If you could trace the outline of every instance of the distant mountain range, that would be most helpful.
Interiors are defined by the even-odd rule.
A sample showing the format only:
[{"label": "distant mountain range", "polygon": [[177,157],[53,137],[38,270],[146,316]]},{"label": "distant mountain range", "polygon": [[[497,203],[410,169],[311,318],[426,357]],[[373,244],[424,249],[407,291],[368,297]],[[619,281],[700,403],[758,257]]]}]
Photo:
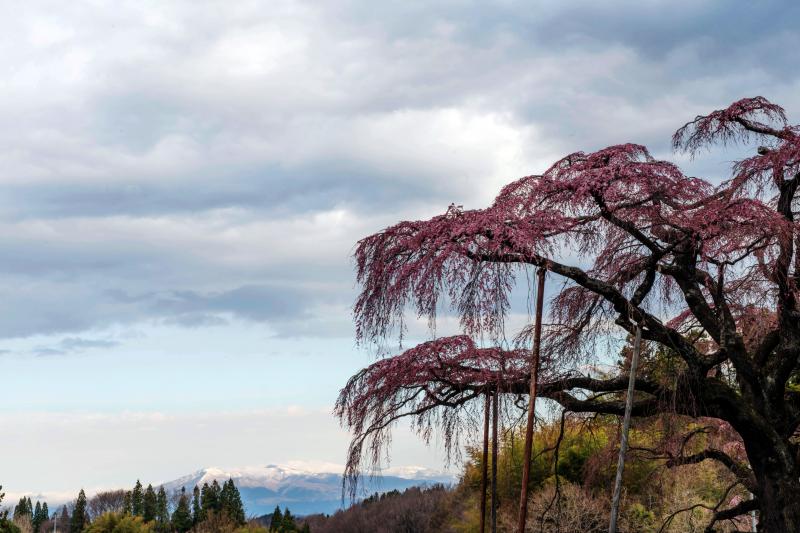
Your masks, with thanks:
[{"label": "distant mountain range", "polygon": [[[207,468],[163,484],[167,492],[185,487],[189,493],[194,487],[217,480],[220,484],[230,478],[239,489],[247,514],[251,516],[258,516],[273,512],[276,505],[287,507],[296,515],[323,513],[331,514],[342,507],[342,475],[340,466],[327,464],[313,465],[294,463],[290,465],[272,465],[231,469]],[[363,481],[363,495],[438,483],[450,484],[455,482],[455,475],[417,467],[400,467],[382,470],[382,476],[371,479],[367,476]]]}]

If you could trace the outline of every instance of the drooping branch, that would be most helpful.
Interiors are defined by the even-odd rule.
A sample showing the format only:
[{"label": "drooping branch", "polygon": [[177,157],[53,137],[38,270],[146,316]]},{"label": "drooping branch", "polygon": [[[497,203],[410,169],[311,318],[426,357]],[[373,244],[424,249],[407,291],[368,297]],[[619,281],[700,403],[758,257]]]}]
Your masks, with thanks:
[{"label": "drooping branch", "polygon": [[504,350],[497,348],[480,348],[468,336],[455,336],[426,342],[399,355],[378,361],[353,376],[341,391],[334,410],[341,423],[350,429],[354,435],[349,448],[345,476],[345,486],[354,497],[364,458],[364,446],[368,448],[367,461],[370,466],[377,465],[390,441],[390,431],[395,422],[404,418],[410,418],[417,432],[427,439],[436,428],[441,431],[448,452],[457,443],[459,432],[473,420],[473,400],[481,398],[490,391],[510,392],[510,384],[517,386],[528,383],[528,353],[524,350]]},{"label": "drooping branch", "polygon": [[[755,243],[767,248],[785,233],[780,217],[760,201],[719,196],[706,181],[684,177],[674,165],[653,160],[641,145],[620,145],[589,154],[577,153],[562,159],[543,175],[526,177],[506,187],[489,209],[466,211],[453,207],[445,214],[427,221],[403,222],[361,241],[356,252],[359,279],[363,288],[355,307],[358,336],[364,340],[383,339],[397,323],[402,327],[406,304],[412,304],[418,314],[433,317],[444,295],[456,303],[466,330],[474,332],[499,325],[508,308],[508,295],[514,283],[515,265],[541,265],[569,280],[587,291],[584,306],[616,313],[617,323],[629,332],[634,330],[634,321],[645,321],[644,338],[675,347],[699,375],[702,371],[697,352],[650,312],[645,297],[658,287],[665,296],[677,287],[716,341],[722,339],[720,320],[691,271],[700,259],[719,265],[738,258],[741,252]],[[556,250],[572,246],[581,256],[594,258],[594,265],[586,270],[557,261]],[[576,320],[559,328],[564,338],[578,338],[591,332],[593,325],[578,311]],[[738,303],[736,293],[727,294],[724,290],[714,291],[718,303]],[[561,353],[562,360],[579,354]],[[577,347],[580,340],[564,344]],[[680,282],[670,284],[669,277]]]}]

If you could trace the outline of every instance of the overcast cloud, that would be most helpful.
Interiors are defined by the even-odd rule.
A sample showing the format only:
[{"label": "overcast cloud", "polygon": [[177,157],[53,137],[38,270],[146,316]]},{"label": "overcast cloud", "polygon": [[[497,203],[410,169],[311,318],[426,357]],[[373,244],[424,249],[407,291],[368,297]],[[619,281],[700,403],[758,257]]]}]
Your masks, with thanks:
[{"label": "overcast cloud", "polygon": [[[800,123],[800,77],[798,67],[800,4],[788,0],[738,3],[689,1],[569,2],[295,2],[6,2],[0,31],[0,360],[10,359],[76,357],[100,353],[110,361],[123,356],[129,340],[154,335],[176,355],[195,351],[186,333],[207,329],[236,347],[241,328],[257,326],[263,334],[255,351],[273,352],[268,339],[294,339],[300,351],[314,351],[316,338],[340,338],[339,353],[353,344],[349,312],[355,292],[350,255],[358,239],[400,219],[430,217],[452,202],[474,208],[489,204],[502,185],[515,178],[541,171],[565,153],[629,141],[647,144],[659,157],[671,157],[668,138],[685,121],[742,97],[763,95],[786,107],[791,118]],[[694,162],[675,157],[690,172],[719,180],[733,154],[716,153]],[[354,369],[368,361],[361,355],[345,363]],[[324,382],[332,397],[342,383]]]},{"label": "overcast cloud", "polygon": [[561,154],[626,141],[644,142],[666,156],[669,134],[684,120],[742,96],[765,94],[793,110],[798,109],[796,54],[800,39],[794,28],[800,9],[791,2],[746,3],[734,11],[727,3],[683,2],[590,3],[586,2],[397,4],[391,7],[359,2],[296,3],[292,2],[180,3],[18,3],[13,17],[4,17],[0,95],[0,184],[0,277],[5,320],[0,328],[3,338],[48,333],[73,334],[111,324],[165,319],[192,327],[225,313],[282,327],[295,318],[308,319],[323,302],[347,308],[353,292],[348,256],[356,239],[401,217],[433,215],[451,202],[474,206],[486,204],[502,184],[518,176],[539,171]]}]

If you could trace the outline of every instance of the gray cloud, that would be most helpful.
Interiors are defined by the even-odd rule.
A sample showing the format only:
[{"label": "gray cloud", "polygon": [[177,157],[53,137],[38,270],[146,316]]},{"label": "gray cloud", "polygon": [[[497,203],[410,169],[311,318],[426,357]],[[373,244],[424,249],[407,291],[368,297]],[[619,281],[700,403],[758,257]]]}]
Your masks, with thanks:
[{"label": "gray cloud", "polygon": [[65,337],[53,346],[35,346],[32,351],[35,355],[44,357],[49,356],[59,356],[82,352],[95,349],[104,349],[109,350],[119,346],[119,342],[115,340],[105,339],[94,339],[78,337]]},{"label": "gray cloud", "polygon": [[[224,326],[233,319],[269,323],[277,335],[310,336],[342,332],[354,289],[349,256],[357,239],[398,219],[431,216],[453,201],[471,207],[488,203],[501,185],[518,176],[539,171],[564,153],[629,141],[648,143],[659,156],[669,156],[669,134],[685,120],[744,96],[762,94],[782,104],[800,123],[800,101],[794,55],[800,38],[793,26],[800,9],[795,3],[772,1],[737,5],[693,2],[623,2],[612,6],[594,2],[384,4],[344,1],[321,4],[288,2],[180,3],[150,7],[126,1],[107,8],[49,2],[20,5],[18,15],[0,22],[3,85],[0,94],[0,266],[0,338],[57,333],[71,335],[119,324],[156,321],[188,327]],[[706,160],[682,161],[690,173],[720,177],[737,152],[713,153]],[[64,351],[90,348],[55,346]]]}]

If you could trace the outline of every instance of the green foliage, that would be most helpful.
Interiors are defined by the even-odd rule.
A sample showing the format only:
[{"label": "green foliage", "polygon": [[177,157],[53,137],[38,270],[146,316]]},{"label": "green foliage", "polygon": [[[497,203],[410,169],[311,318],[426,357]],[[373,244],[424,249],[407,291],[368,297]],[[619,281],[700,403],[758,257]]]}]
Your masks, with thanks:
[{"label": "green foliage", "polygon": [[201,497],[199,488],[196,485],[193,490],[192,509],[192,516],[193,524],[196,524],[202,520],[202,508],[200,502]]},{"label": "green foliage", "polygon": [[[540,490],[547,481],[557,474],[565,481],[576,483],[583,483],[590,465],[590,460],[598,455],[607,444],[609,438],[606,430],[601,427],[591,432],[583,431],[583,426],[567,421],[564,426],[564,430],[558,450],[558,461],[554,468],[556,446],[561,430],[561,425],[557,422],[541,426],[534,436],[533,457],[530,470],[531,474],[530,485],[532,491]],[[508,431],[502,434],[498,458],[498,494],[501,501],[518,500],[521,487],[521,475],[523,466],[524,436],[522,432]],[[465,466],[464,483],[475,491],[479,490],[482,467],[482,451],[478,448],[469,448],[469,460]],[[604,471],[601,478],[610,478],[611,472],[609,467],[607,475]]]},{"label": "green foliage", "polygon": [[275,510],[271,516],[270,525],[269,531],[277,531],[277,529],[283,521],[283,515],[281,511],[279,506],[276,506]]},{"label": "green foliage", "polygon": [[648,509],[642,504],[638,502],[634,502],[627,510],[626,517],[631,527],[637,531],[646,532],[653,531],[656,523],[656,517],[654,512]]},{"label": "green foliage", "polygon": [[125,513],[133,515],[132,501],[132,491],[126,491],[123,498],[123,508]]},{"label": "green foliage", "polygon": [[148,484],[143,496],[142,511],[142,516],[145,522],[151,522],[156,519],[158,511],[158,503],[156,494],[151,484]]},{"label": "green foliage", "polygon": [[156,498],[156,506],[157,510],[156,514],[157,530],[163,533],[168,533],[171,529],[170,517],[169,513],[167,497],[165,490],[162,485],[160,486]]},{"label": "green foliage", "polygon": [[13,514],[13,520],[16,521],[25,517],[33,517],[33,509],[32,504],[30,498],[23,496],[15,507]]},{"label": "green foliage", "polygon": [[47,503],[44,501],[40,507],[38,500],[37,502],[32,523],[35,533],[39,532],[41,525],[49,519],[49,511]]},{"label": "green foliage", "polygon": [[189,504],[189,501],[184,488],[181,489],[181,494],[172,517],[172,527],[179,533],[184,533],[191,529],[193,522]]},{"label": "green foliage", "polygon": [[231,478],[223,486],[220,497],[220,501],[221,511],[225,514],[238,525],[244,525],[246,522],[245,512],[239,491]]},{"label": "green foliage", "polygon": [[154,533],[154,524],[146,523],[142,517],[118,513],[107,513],[97,518],[88,528],[84,530],[84,533]]},{"label": "green foliage", "polygon": [[215,479],[211,485],[204,483],[201,490],[200,515],[201,521],[207,519],[210,513],[220,513],[221,509],[221,489],[217,481]]},{"label": "green foliage", "polygon": [[12,521],[6,518],[4,519],[0,519],[0,533],[22,533],[19,527],[15,525]]},{"label": "green foliage", "polygon": [[298,532],[299,530],[295,520],[288,507],[283,514],[278,506],[272,514],[269,531],[273,532],[284,533]]},{"label": "green foliage", "polygon": [[8,520],[8,510],[2,510],[2,502],[5,496],[2,490],[2,485],[0,485],[0,533],[21,533],[20,529],[14,524]]},{"label": "green foliage", "polygon": [[83,489],[81,489],[74,508],[69,524],[69,533],[82,533],[83,530],[89,523],[87,511],[87,502],[85,493]]},{"label": "green foliage", "polygon": [[141,482],[137,480],[131,495],[131,511],[132,515],[137,516],[143,516],[143,496],[143,488]]}]

